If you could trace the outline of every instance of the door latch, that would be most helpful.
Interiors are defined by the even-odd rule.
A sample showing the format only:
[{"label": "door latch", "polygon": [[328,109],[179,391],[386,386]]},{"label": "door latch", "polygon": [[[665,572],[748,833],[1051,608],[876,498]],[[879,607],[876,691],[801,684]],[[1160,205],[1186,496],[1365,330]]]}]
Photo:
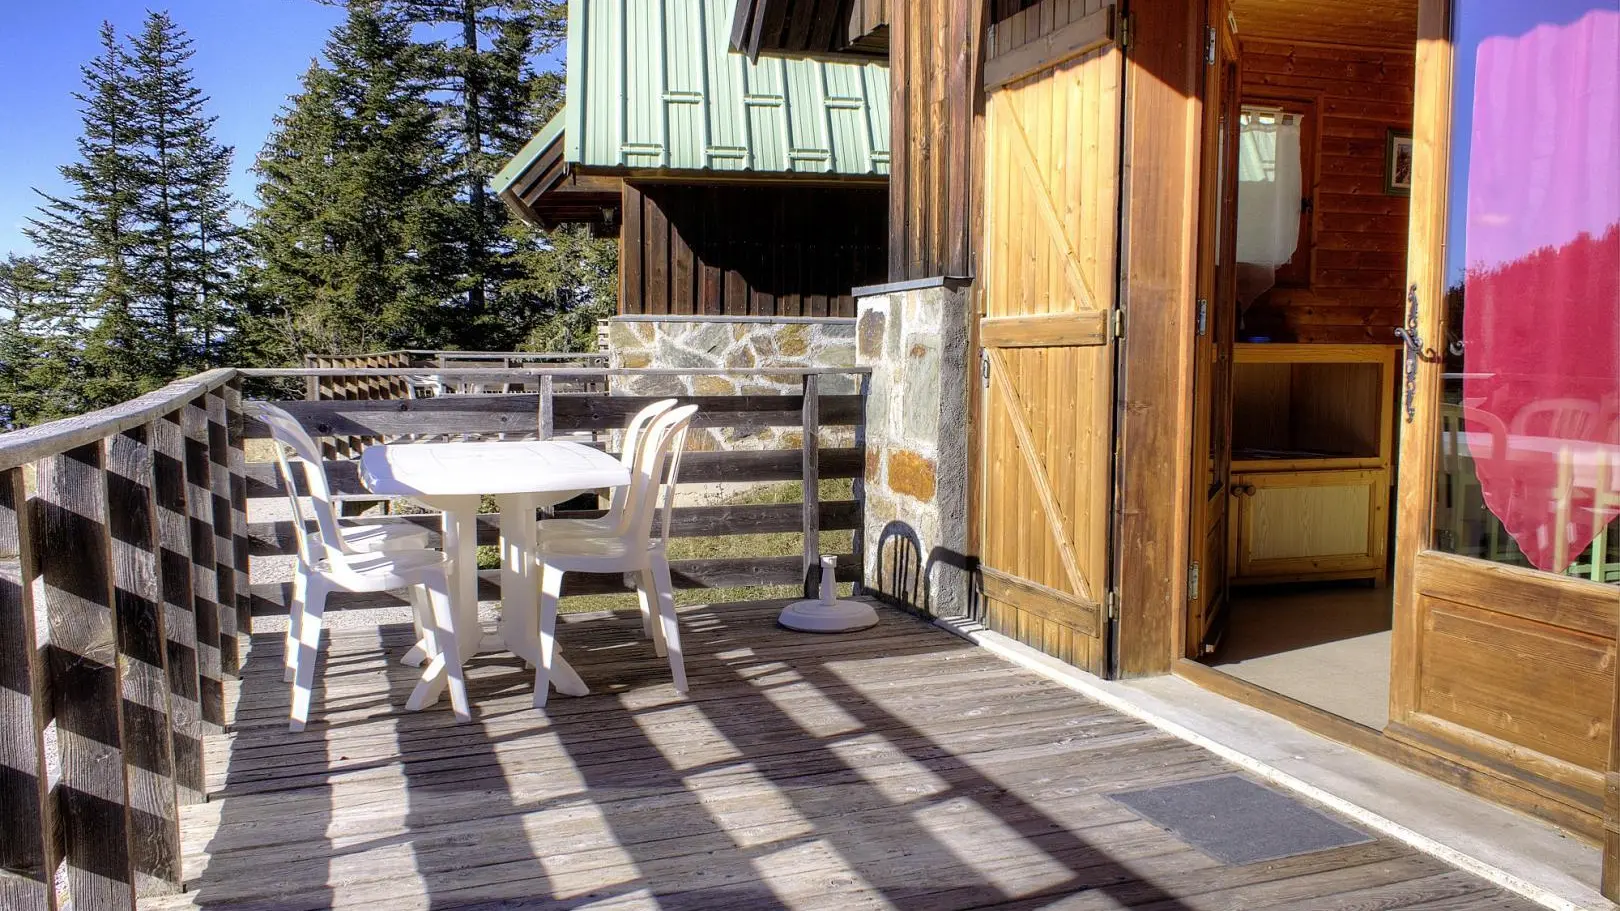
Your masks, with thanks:
[{"label": "door latch", "polygon": [[1419,331],[1419,302],[1416,283],[1411,283],[1408,289],[1408,313],[1405,327],[1397,327],[1392,331],[1403,342],[1405,350],[1404,367],[1404,410],[1406,423],[1411,424],[1415,418],[1417,375],[1419,362],[1436,360],[1436,353],[1425,345]]}]

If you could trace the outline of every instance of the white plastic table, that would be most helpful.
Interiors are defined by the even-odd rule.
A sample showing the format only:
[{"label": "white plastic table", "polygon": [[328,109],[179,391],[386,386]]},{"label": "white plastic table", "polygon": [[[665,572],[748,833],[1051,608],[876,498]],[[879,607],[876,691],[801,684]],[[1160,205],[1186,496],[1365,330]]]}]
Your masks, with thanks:
[{"label": "white plastic table", "polygon": [[[537,630],[538,594],[534,566],[537,508],[552,506],[587,491],[629,485],[629,473],[618,459],[594,448],[568,441],[417,443],[376,445],[363,450],[359,466],[361,479],[370,491],[382,495],[412,497],[444,512],[444,550],[451,557],[450,586],[463,662],[481,651],[509,650],[532,664],[538,661]],[[495,496],[501,513],[502,611],[497,636],[486,640],[479,632],[477,589],[476,523],[481,496]],[[580,697],[590,690],[559,654],[551,679],[558,692]],[[424,678],[412,700],[425,707],[436,702],[446,682],[442,672]]]}]

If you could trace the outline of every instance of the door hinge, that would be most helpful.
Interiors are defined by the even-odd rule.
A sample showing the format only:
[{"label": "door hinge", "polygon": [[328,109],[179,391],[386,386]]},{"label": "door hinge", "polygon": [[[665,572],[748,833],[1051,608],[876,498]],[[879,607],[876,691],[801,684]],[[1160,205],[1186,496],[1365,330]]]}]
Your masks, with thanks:
[{"label": "door hinge", "polygon": [[1127,14],[1120,16],[1118,29],[1119,37],[1118,43],[1122,50],[1128,50],[1130,47],[1131,27],[1131,16]]},{"label": "door hinge", "polygon": [[1117,620],[1119,616],[1119,596],[1117,591],[1109,591],[1105,597],[1105,618],[1108,620]]},{"label": "door hinge", "polygon": [[1200,576],[1200,564],[1197,562],[1192,562],[1189,567],[1188,582],[1188,601],[1195,601],[1199,599]]},{"label": "door hinge", "polygon": [[1125,330],[1125,325],[1123,308],[1114,308],[1110,313],[1110,332],[1113,338],[1118,339],[1124,338]]},{"label": "door hinge", "polygon": [[987,350],[981,348],[980,357],[980,371],[982,386],[984,388],[988,388],[990,384],[991,362]]},{"label": "door hinge", "polygon": [[1213,25],[1206,26],[1205,47],[1205,59],[1207,65],[1215,65],[1217,57],[1217,32]]},{"label": "door hinge", "polygon": [[1195,326],[1196,336],[1203,337],[1208,334],[1208,299],[1198,299],[1196,303]]}]

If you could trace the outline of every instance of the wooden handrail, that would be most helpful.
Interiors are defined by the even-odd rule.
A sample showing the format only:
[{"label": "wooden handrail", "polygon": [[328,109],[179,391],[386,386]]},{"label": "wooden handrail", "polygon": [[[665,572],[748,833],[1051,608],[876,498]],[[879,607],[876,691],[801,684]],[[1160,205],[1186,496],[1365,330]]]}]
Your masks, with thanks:
[{"label": "wooden handrail", "polygon": [[205,393],[221,388],[237,377],[239,372],[233,368],[219,368],[177,380],[159,389],[115,406],[23,429],[0,434],[0,471],[4,471],[98,441],[146,423]]},{"label": "wooden handrail", "polygon": [[385,377],[426,375],[473,379],[486,377],[507,379],[544,376],[594,378],[638,376],[701,376],[734,377],[772,376],[800,378],[808,376],[837,375],[870,375],[873,368],[865,366],[830,367],[732,368],[588,368],[584,367],[496,368],[466,367],[443,368],[427,366],[404,368],[238,368],[242,376],[253,378],[324,377]]},{"label": "wooden handrail", "polygon": [[7,809],[0,841],[0,903],[7,908],[53,910],[61,905],[60,882],[75,909],[132,909],[139,894],[180,891],[183,879],[177,807],[206,798],[202,737],[226,726],[225,682],[238,674],[251,618],[246,472],[239,373],[226,367],[189,377],[117,406],[0,437],[0,675],[8,692],[0,704],[0,756],[9,774],[0,777],[0,805]]}]

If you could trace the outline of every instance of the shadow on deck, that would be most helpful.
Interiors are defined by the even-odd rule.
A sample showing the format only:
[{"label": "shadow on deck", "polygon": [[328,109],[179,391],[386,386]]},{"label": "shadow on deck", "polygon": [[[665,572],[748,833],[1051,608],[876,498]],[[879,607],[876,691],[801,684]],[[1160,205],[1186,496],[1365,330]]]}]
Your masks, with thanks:
[{"label": "shadow on deck", "polygon": [[561,640],[594,694],[579,700],[554,696],[546,716],[529,708],[531,676],[509,655],[481,656],[470,669],[475,722],[456,726],[444,704],[419,714],[401,710],[416,673],[396,661],[409,645],[409,627],[333,630],[309,731],[286,732],[287,688],[280,682],[280,637],[257,636],[240,685],[234,732],[209,743],[212,801],[185,809],[183,828],[188,894],[148,900],[142,907],[323,908],[979,908],[1485,908],[1529,907],[1484,882],[1387,840],[1247,866],[1224,866],[1105,797],[1109,792],[1233,772],[1213,755],[1085,700],[906,615],[886,611],[877,629],[851,636],[816,637],[784,631],[773,623],[778,604],[728,605],[682,611],[693,692],[679,698],[630,614],[567,617]]}]

